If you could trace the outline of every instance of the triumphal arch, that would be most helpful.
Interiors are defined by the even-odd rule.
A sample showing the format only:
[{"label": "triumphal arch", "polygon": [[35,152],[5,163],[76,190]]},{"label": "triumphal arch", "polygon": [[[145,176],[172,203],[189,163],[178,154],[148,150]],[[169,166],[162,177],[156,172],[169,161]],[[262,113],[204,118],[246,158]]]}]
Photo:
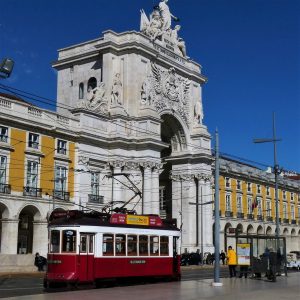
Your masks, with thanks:
[{"label": "triumphal arch", "polygon": [[203,122],[202,89],[207,80],[202,73],[201,66],[188,57],[188,48],[185,42],[180,36],[180,25],[175,25],[175,20],[166,1],[160,1],[159,5],[150,13],[141,10],[140,31],[130,31],[119,33],[110,30],[103,32],[103,37],[59,50],[58,60],[52,64],[58,72],[58,112],[64,114],[78,121],[78,127],[74,129],[74,139],[77,144],[76,152],[75,187],[75,203],[81,206],[98,210],[125,206],[140,213],[157,214],[164,218],[177,219],[177,224],[181,229],[181,244],[183,250],[194,251],[203,245],[205,251],[212,251],[212,204],[202,205],[194,205],[212,201],[212,174],[211,137]]}]

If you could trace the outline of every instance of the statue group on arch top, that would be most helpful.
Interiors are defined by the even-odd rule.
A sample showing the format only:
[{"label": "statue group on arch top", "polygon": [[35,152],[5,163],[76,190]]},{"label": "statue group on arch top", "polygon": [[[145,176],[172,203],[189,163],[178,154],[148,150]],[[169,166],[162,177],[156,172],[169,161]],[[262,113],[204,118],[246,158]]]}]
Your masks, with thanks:
[{"label": "statue group on arch top", "polygon": [[149,20],[144,10],[141,10],[141,23],[140,30],[154,42],[155,40],[162,41],[167,40],[172,47],[174,47],[174,51],[181,56],[186,57],[186,48],[185,43],[182,38],[178,37],[178,32],[182,26],[176,25],[173,30],[171,27],[172,19],[175,21],[179,21],[178,18],[171,14],[169,7],[167,4],[168,0],[161,0],[159,5],[155,6],[153,11],[151,14]]}]

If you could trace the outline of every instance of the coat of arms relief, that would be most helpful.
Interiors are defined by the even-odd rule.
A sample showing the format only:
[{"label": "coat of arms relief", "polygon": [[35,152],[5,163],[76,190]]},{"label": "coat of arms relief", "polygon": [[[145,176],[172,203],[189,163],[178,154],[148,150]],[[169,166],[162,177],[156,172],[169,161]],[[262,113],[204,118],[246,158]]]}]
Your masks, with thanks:
[{"label": "coat of arms relief", "polygon": [[169,109],[177,112],[181,117],[186,124],[189,125],[189,113],[190,91],[190,86],[191,82],[188,78],[184,78],[178,75],[173,67],[172,67],[167,70],[162,69],[153,62],[151,62],[151,72],[147,77],[142,84],[141,89],[141,102],[142,106],[149,106],[153,108],[158,112]]}]

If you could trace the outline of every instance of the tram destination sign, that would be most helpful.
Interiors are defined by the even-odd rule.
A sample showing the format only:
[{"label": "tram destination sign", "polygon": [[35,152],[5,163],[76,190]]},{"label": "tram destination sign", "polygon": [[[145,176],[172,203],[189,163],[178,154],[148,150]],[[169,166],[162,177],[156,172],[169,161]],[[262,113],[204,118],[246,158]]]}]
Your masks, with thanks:
[{"label": "tram destination sign", "polygon": [[162,220],[157,216],[146,216],[138,215],[120,214],[113,214],[110,219],[110,223],[113,224],[121,224],[147,226],[161,227],[162,225]]}]

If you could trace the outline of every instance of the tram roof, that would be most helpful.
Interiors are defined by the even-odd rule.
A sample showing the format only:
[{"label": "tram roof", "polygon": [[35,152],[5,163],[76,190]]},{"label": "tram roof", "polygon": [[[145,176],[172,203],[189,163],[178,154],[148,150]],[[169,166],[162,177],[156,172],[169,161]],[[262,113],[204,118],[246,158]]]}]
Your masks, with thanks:
[{"label": "tram roof", "polygon": [[120,227],[141,228],[146,229],[169,230],[174,230],[179,231],[176,225],[176,220],[165,220],[156,215],[135,215],[114,213],[112,214],[97,212],[85,212],[77,210],[71,210],[67,211],[52,212],[50,216],[48,226],[66,226],[70,225],[99,226]]}]

